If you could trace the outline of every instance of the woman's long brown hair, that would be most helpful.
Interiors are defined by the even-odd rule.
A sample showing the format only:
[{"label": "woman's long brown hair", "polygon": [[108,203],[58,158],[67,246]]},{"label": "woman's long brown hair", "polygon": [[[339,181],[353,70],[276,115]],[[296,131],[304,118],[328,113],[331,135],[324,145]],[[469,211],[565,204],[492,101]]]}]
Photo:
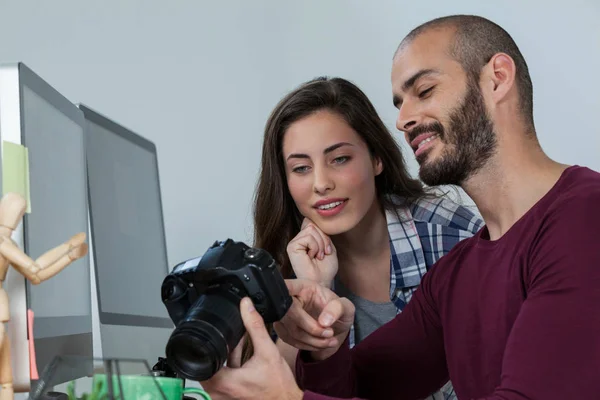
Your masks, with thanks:
[{"label": "woman's long brown hair", "polygon": [[[285,132],[291,124],[315,112],[325,109],[337,113],[357,132],[367,145],[372,157],[377,158],[382,161],[383,171],[375,179],[377,196],[383,208],[387,210],[396,210],[400,204],[392,201],[389,195],[396,195],[404,204],[408,205],[429,194],[420,181],[412,178],[409,174],[399,146],[378,115],[374,107],[366,95],[355,85],[349,81],[341,78],[320,77],[304,83],[288,94],[276,105],[265,126],[260,173],[254,196],[254,246],[268,251],[279,264],[284,278],[291,278],[293,272],[286,250],[288,244],[300,230],[302,218],[288,190],[284,159],[282,153],[282,143]],[[242,362],[247,361],[253,352],[250,340],[245,340]]]}]

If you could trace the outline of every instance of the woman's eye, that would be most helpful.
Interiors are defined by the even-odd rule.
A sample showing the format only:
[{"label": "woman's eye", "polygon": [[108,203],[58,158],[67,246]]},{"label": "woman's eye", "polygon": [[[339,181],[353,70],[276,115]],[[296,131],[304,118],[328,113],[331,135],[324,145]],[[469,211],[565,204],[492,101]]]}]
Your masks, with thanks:
[{"label": "woman's eye", "polygon": [[296,173],[303,173],[307,171],[308,167],[309,166],[298,166],[293,168],[292,171]]},{"label": "woman's eye", "polygon": [[349,157],[347,156],[340,156],[342,157],[338,157],[333,160],[335,164],[341,164],[349,160]]}]

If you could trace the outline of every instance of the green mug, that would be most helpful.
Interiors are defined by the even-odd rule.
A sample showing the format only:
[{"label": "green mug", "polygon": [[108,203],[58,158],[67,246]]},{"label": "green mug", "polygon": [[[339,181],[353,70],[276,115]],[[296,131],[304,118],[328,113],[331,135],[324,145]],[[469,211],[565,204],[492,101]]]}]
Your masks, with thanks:
[{"label": "green mug", "polygon": [[[114,375],[112,380],[113,384],[112,390],[115,399],[126,400],[147,400],[162,399],[161,390],[164,395],[164,399],[169,400],[182,400],[184,394],[199,394],[203,400],[211,400],[210,396],[203,390],[198,388],[184,388],[182,379],[167,377],[156,377],[145,375],[124,375],[118,376]],[[95,374],[92,386],[96,395],[94,399],[108,399],[108,387],[105,374]],[[124,396],[120,396],[119,379]]]}]

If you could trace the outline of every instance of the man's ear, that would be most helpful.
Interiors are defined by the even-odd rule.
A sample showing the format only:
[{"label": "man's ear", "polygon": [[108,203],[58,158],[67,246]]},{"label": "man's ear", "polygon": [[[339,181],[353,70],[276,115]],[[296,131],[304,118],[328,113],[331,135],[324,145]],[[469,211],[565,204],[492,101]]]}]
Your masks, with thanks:
[{"label": "man's ear", "polygon": [[484,96],[489,98],[495,104],[502,102],[511,91],[515,84],[516,70],[516,66],[513,59],[505,53],[497,53],[489,61],[484,68],[481,78],[482,89],[486,92]]}]

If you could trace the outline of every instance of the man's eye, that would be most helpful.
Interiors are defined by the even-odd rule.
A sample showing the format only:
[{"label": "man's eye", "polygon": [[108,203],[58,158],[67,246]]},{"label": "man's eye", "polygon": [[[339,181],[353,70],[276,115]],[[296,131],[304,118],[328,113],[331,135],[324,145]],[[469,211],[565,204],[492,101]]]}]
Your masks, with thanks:
[{"label": "man's eye", "polygon": [[419,98],[424,98],[428,96],[432,91],[434,88],[435,87],[431,87],[419,93]]}]

